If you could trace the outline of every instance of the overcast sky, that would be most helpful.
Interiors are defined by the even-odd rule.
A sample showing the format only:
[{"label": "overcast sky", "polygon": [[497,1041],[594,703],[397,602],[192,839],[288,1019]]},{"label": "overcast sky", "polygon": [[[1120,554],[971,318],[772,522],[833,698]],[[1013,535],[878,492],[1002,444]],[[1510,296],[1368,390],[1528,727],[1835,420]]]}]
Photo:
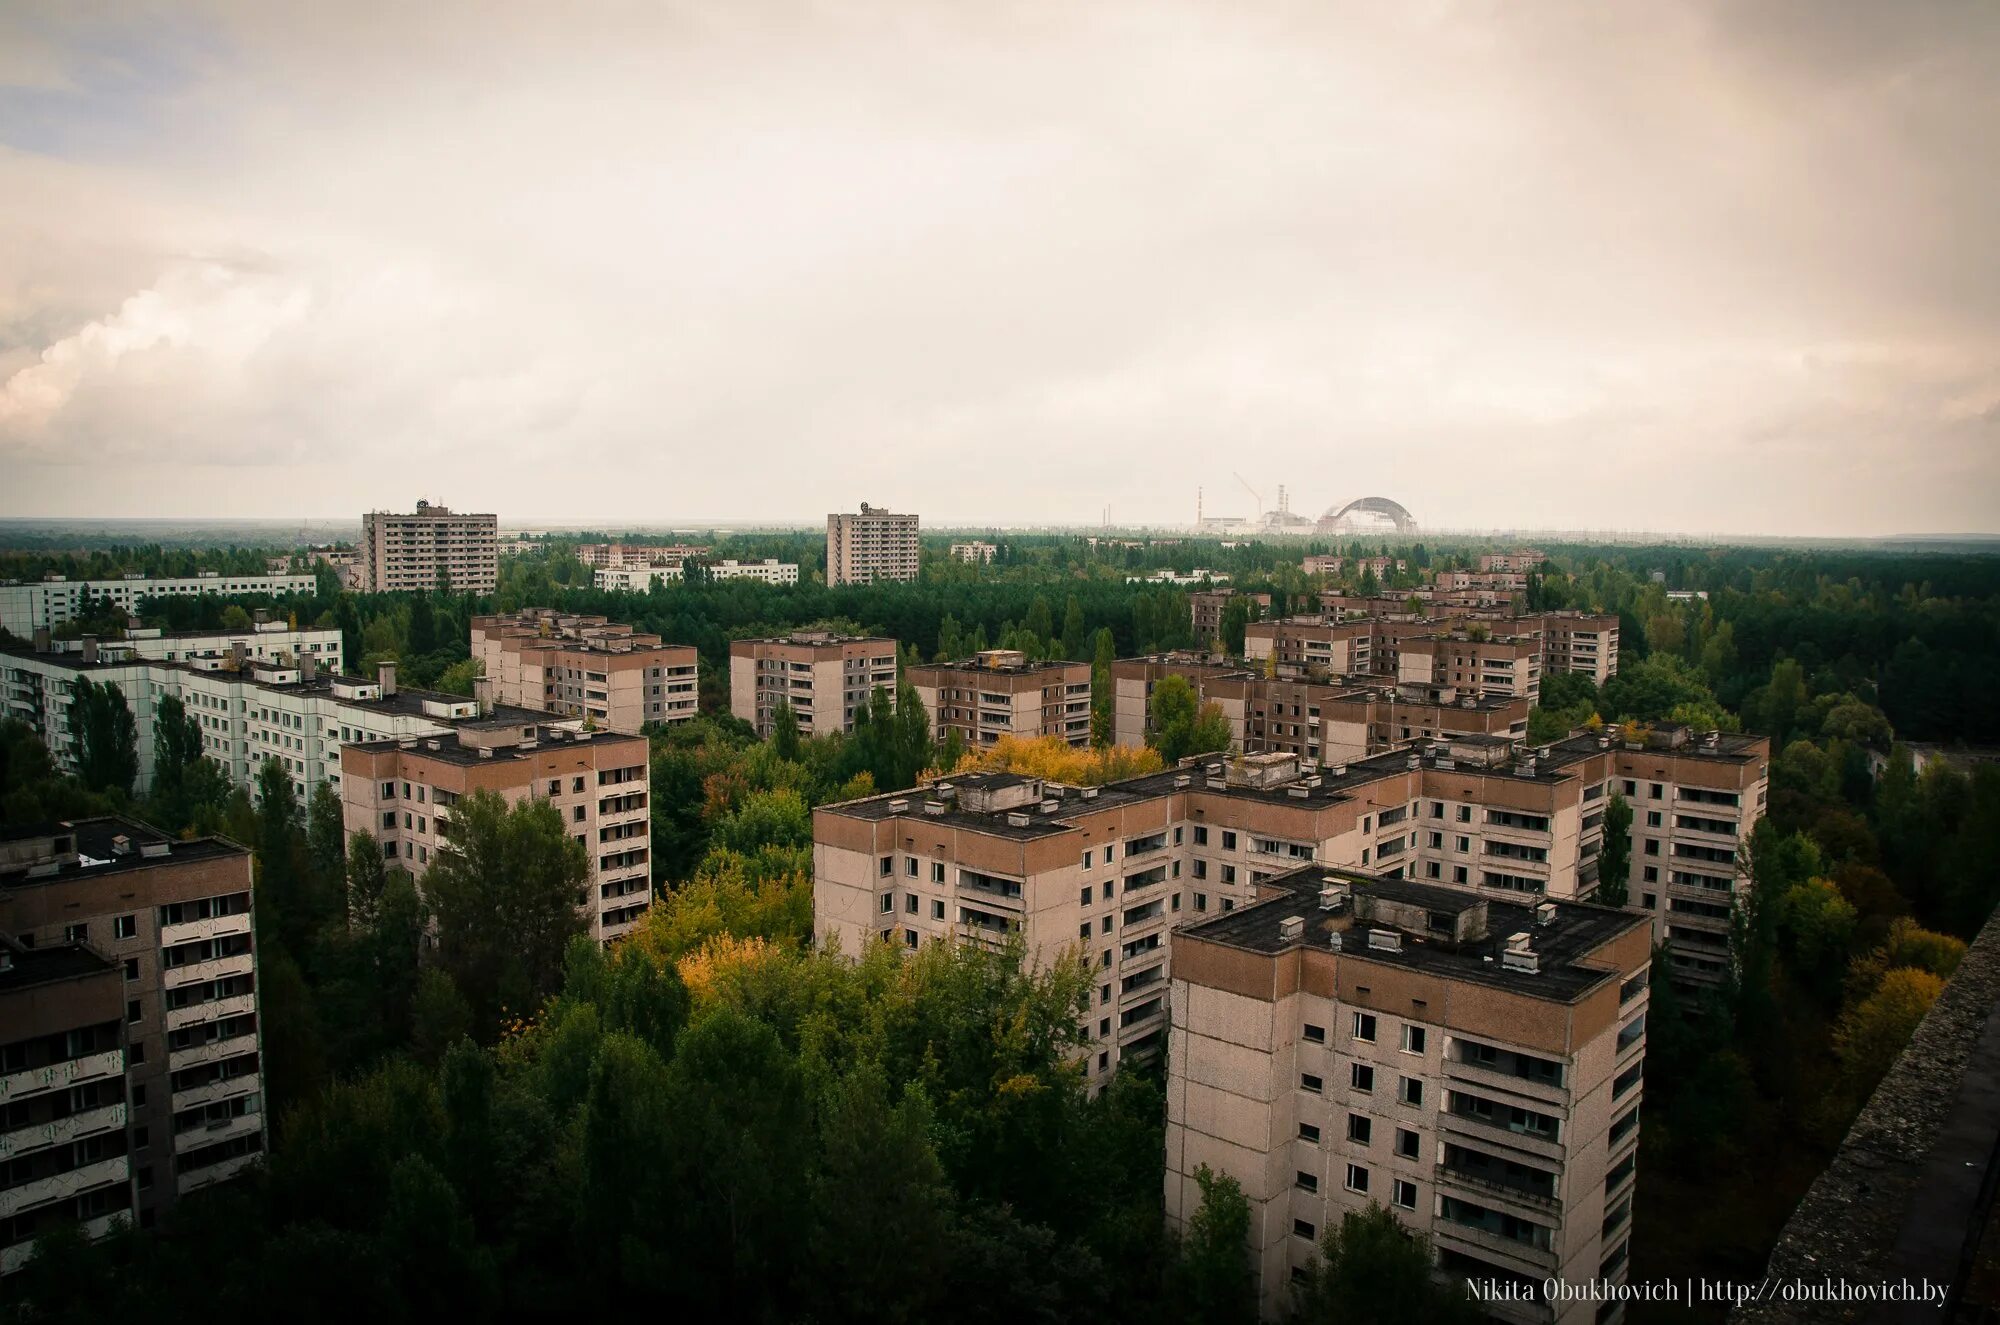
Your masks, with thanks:
[{"label": "overcast sky", "polygon": [[1365,494],[1397,498],[1425,524],[1790,534],[2000,531],[2000,4],[1730,0],[1702,3],[769,4],[93,3],[0,3],[0,515],[344,516],[431,500],[533,521],[815,518],[866,499],[942,522],[1168,521],[1254,509],[1233,471],[1308,514]]}]

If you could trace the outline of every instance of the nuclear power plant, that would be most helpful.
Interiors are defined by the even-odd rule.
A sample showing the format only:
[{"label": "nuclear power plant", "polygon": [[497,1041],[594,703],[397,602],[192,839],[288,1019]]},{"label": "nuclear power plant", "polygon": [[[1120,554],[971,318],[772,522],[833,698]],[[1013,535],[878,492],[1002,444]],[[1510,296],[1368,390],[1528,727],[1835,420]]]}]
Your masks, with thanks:
[{"label": "nuclear power plant", "polygon": [[1419,527],[1415,517],[1401,503],[1381,496],[1366,496],[1329,506],[1316,521],[1292,511],[1287,485],[1277,485],[1275,504],[1267,511],[1263,494],[1238,473],[1232,476],[1255,503],[1254,516],[1212,515],[1206,510],[1205,489],[1197,488],[1197,532],[1254,534],[1264,536],[1337,537],[1416,533]]}]

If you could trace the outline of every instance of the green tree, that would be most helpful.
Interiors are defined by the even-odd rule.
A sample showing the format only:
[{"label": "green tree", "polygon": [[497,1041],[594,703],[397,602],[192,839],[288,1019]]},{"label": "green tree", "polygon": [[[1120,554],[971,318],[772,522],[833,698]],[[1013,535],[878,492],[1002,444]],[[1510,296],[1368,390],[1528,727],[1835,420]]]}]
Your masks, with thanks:
[{"label": "green tree", "polygon": [[1240,657],[1243,653],[1246,627],[1254,617],[1250,600],[1242,595],[1232,595],[1225,606],[1220,623],[1220,642],[1224,651],[1233,657]]},{"label": "green tree", "polygon": [[209,833],[219,829],[220,809],[230,790],[228,776],[220,766],[205,756],[202,729],[177,696],[163,696],[156,708],[154,731],[154,765],[150,812],[157,822],[173,831],[195,830]]},{"label": "green tree", "polygon": [[794,762],[799,758],[800,744],[800,731],[796,713],[788,703],[780,702],[773,711],[771,742],[773,750],[780,758]]},{"label": "green tree", "polygon": [[511,806],[495,793],[479,791],[457,801],[424,884],[436,915],[437,959],[472,1008],[478,1026],[490,1032],[506,1009],[526,1014],[560,983],[564,951],[571,937],[588,928],[579,911],[588,868],[586,849],[570,836],[561,816],[550,802],[535,797]]},{"label": "green tree", "polygon": [[1198,712],[1197,696],[1192,685],[1185,677],[1176,674],[1166,676],[1156,683],[1148,703],[1149,723],[1148,743],[1158,750],[1166,763],[1172,765],[1186,753]]},{"label": "green tree", "polygon": [[120,687],[114,682],[96,683],[82,676],[73,685],[67,717],[78,775],[86,789],[129,796],[138,772],[136,745],[136,722]]},{"label": "green tree", "polygon": [[1633,815],[1631,807],[1617,790],[1613,790],[1607,801],[1602,828],[1602,847],[1599,858],[1599,878],[1594,900],[1605,906],[1622,907],[1629,903],[1629,881],[1631,862],[1631,830]]},{"label": "green tree", "polygon": [[1070,595],[1065,608],[1061,640],[1061,650],[1063,658],[1081,662],[1085,657],[1089,642],[1083,610],[1077,595]]},{"label": "green tree", "polygon": [[1094,640],[1092,670],[1092,744],[1100,748],[1110,745],[1114,737],[1114,701],[1115,689],[1112,671],[1116,656],[1115,640],[1109,628],[1099,628]]},{"label": "green tree", "polygon": [[1230,1322],[1255,1322],[1258,1314],[1250,1254],[1251,1217],[1249,1204],[1235,1178],[1216,1173],[1203,1163],[1193,1174],[1202,1197],[1181,1238],[1174,1268],[1174,1296],[1184,1305],[1187,1320],[1225,1325]]},{"label": "green tree", "polygon": [[254,625],[252,617],[242,606],[232,603],[223,608],[220,620],[221,628],[226,631],[237,633],[252,631]]},{"label": "green tree", "polygon": [[1372,1200],[1365,1211],[1344,1213],[1338,1226],[1329,1228],[1320,1242],[1320,1256],[1298,1289],[1292,1319],[1302,1325],[1470,1325],[1482,1318],[1463,1283],[1443,1284],[1434,1279],[1429,1240],[1404,1228],[1390,1211]]}]

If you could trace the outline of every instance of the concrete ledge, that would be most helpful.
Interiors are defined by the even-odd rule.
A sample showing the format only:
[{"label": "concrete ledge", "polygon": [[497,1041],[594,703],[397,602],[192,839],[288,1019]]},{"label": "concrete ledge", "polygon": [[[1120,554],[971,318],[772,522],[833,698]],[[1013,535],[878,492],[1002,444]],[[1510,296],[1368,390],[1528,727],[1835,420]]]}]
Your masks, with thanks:
[{"label": "concrete ledge", "polygon": [[2000,913],[1995,913],[1967,952],[1964,962],[1861,1113],[1827,1169],[1815,1180],[1775,1246],[1766,1271],[1767,1292],[1800,1279],[1814,1285],[1831,1279],[1860,1287],[1909,1280],[1948,1284],[1952,1294],[1941,1311],[1938,1302],[1764,1302],[1747,1305],[1731,1315],[1741,1325],[1788,1325],[1792,1322],[1949,1322],[1985,1320],[1995,1308],[1993,1278],[1976,1272],[1983,1244],[1991,1256],[1995,1187],[2000,1178],[2000,938]]}]

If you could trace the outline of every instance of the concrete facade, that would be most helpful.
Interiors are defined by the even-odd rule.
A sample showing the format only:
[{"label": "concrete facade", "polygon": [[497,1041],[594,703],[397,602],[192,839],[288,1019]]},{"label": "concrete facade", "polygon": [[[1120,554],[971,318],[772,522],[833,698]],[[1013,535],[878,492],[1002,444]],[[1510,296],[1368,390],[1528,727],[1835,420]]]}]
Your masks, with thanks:
[{"label": "concrete facade", "polygon": [[731,711],[735,716],[753,724],[761,738],[770,736],[772,715],[779,704],[788,704],[797,716],[800,732],[808,737],[851,730],[856,710],[867,706],[877,686],[894,692],[897,682],[896,641],[884,638],[834,635],[826,632],[805,631],[782,637],[731,642]]},{"label": "concrete facade", "polygon": [[983,749],[1010,735],[1030,739],[1053,735],[1080,749],[1090,742],[1091,665],[1059,661],[1030,663],[1020,651],[990,650],[956,663],[911,666],[906,678],[923,704],[935,740],[943,741],[948,731],[957,731],[970,751]]},{"label": "concrete facade", "polygon": [[414,513],[367,512],[363,517],[363,532],[357,562],[359,587],[370,592],[430,590],[438,587],[441,576],[448,576],[450,586],[456,591],[491,592],[497,587],[498,565],[497,515],[460,513],[420,500]]},{"label": "concrete facade", "polygon": [[[133,821],[109,817],[51,825],[0,841],[0,933],[35,951],[66,950],[86,952],[114,973],[115,987],[94,976],[88,996],[79,988],[60,995],[67,1012],[31,1004],[19,1023],[4,971],[0,973],[1,1102],[9,1125],[0,1147],[40,1176],[0,1197],[12,1245],[0,1251],[0,1265],[13,1269],[26,1254],[17,1237],[44,1218],[82,1218],[91,1230],[114,1211],[135,1210],[144,1225],[185,1194],[227,1179],[260,1161],[268,1138],[262,1097],[257,942],[251,908],[251,860],[247,850],[218,838],[177,841]],[[59,1058],[46,1039],[35,1049],[34,1032],[49,1018],[79,1020],[92,1029],[87,1046],[71,1040]],[[107,1030],[101,1005],[107,992],[113,1015]],[[28,1028],[27,1045],[13,1035],[16,1024]]]},{"label": "concrete facade", "polygon": [[694,646],[662,644],[659,638],[597,616],[565,614],[549,609],[524,609],[516,614],[476,617],[470,622],[471,654],[482,663],[496,703],[560,714],[619,732],[636,733],[648,722],[677,723],[691,720],[698,711],[698,654]]},{"label": "concrete facade", "polygon": [[584,894],[578,901],[594,938],[603,943],[625,936],[649,908],[651,899],[649,758],[647,741],[640,737],[494,720],[463,724],[446,733],[423,738],[350,744],[341,749],[344,820],[347,833],[371,832],[387,857],[421,879],[447,841],[445,834],[453,803],[477,790],[492,791],[511,803],[532,797],[549,801],[591,859]]},{"label": "concrete facade", "polygon": [[863,503],[858,514],[832,513],[827,516],[827,545],[826,576],[828,585],[861,584],[878,580],[915,581],[919,570],[919,517],[914,514],[896,514]]},{"label": "concrete facade", "polygon": [[[1643,1072],[1650,949],[1643,919],[1629,913],[1551,903],[1523,907],[1349,871],[1307,868],[1270,880],[1231,914],[1191,924],[1175,934],[1165,1196],[1169,1224],[1184,1226],[1201,1201],[1195,1173],[1202,1165],[1236,1179],[1251,1207],[1252,1261],[1263,1315],[1282,1317],[1328,1226],[1376,1201],[1430,1241],[1444,1272],[1530,1291],[1547,1278],[1623,1280],[1627,1270]],[[1595,1303],[1488,1303],[1495,1320],[1576,1324],[1597,1320]]]}]

